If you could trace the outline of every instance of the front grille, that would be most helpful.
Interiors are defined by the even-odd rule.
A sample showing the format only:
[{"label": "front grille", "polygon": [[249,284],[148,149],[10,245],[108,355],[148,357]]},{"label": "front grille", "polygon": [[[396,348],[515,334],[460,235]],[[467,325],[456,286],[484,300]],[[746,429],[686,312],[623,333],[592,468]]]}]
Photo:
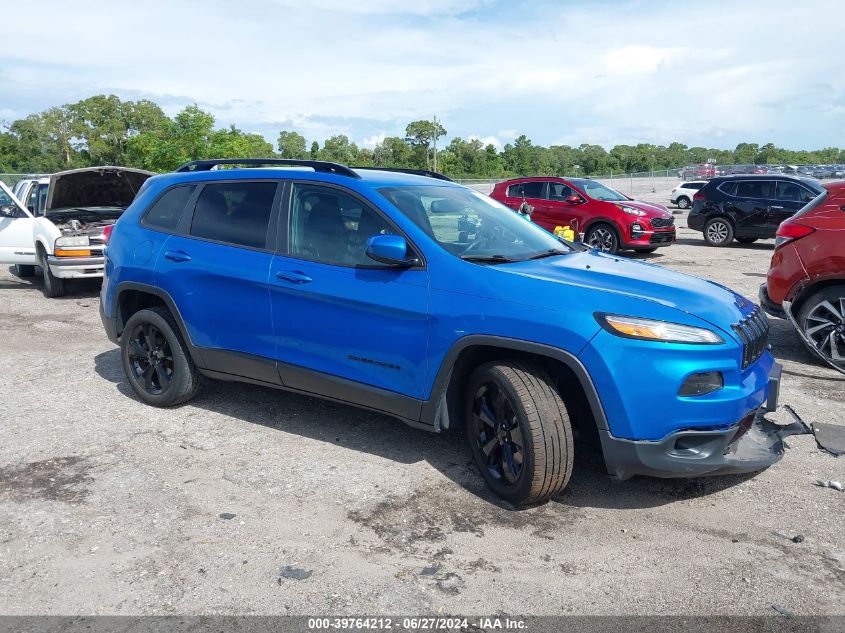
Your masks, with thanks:
[{"label": "front grille", "polygon": [[753,313],[741,322],[732,325],[732,327],[741,339],[743,343],[742,368],[746,368],[760,357],[765,349],[767,348],[769,327],[768,319],[760,308],[756,307]]},{"label": "front grille", "polygon": [[650,236],[649,243],[652,244],[664,244],[673,242],[675,238],[675,231],[667,231],[666,232],[654,233]]},{"label": "front grille", "polygon": [[662,228],[669,227],[674,225],[674,217],[669,218],[653,218],[650,220],[652,228]]}]

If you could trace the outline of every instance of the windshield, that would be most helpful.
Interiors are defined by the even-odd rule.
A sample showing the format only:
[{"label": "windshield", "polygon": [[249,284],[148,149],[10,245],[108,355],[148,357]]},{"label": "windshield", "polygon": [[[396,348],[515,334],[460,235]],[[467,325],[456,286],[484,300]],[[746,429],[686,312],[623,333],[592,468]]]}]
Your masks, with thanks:
[{"label": "windshield", "polygon": [[417,186],[379,189],[381,194],[446,250],[464,259],[492,263],[524,260],[549,255],[570,253],[572,248],[552,235],[505,206],[478,192],[466,188],[439,186]]},{"label": "windshield", "polygon": [[631,199],[623,194],[607,186],[595,181],[589,180],[580,180],[574,183],[581,187],[588,196],[594,199],[605,201],[623,201]]}]

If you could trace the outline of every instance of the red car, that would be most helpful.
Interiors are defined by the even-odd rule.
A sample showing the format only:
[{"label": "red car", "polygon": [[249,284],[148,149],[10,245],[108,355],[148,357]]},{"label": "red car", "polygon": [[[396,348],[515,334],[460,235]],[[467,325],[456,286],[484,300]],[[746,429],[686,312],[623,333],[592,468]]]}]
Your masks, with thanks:
[{"label": "red car", "polygon": [[584,242],[605,252],[614,253],[625,249],[641,252],[654,252],[658,247],[672,245],[676,236],[673,216],[665,206],[633,200],[621,193],[596,181],[584,178],[535,177],[514,179],[498,183],[491,194],[492,198],[517,211],[525,200],[534,207],[533,221],[548,231],[552,231],[558,226],[569,226],[584,234]]},{"label": "red car", "polygon": [[766,283],[760,289],[760,301],[769,314],[790,319],[809,348],[845,374],[845,181],[824,184],[825,191],[780,225],[777,231],[775,249]]}]

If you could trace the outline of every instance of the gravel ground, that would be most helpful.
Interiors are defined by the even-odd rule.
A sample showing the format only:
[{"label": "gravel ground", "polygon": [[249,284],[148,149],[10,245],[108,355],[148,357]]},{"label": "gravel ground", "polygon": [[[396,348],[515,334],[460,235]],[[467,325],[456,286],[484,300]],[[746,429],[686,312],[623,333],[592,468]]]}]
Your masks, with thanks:
[{"label": "gravel ground", "polygon": [[[497,504],[482,484],[462,447],[452,438],[425,433],[372,413],[250,385],[214,383],[193,403],[171,411],[142,406],[125,383],[117,349],[105,338],[97,312],[97,284],[76,285],[71,297],[45,300],[39,284],[0,271],[0,344],[3,373],[0,394],[0,612],[7,614],[394,614],[398,613],[627,614],[843,614],[845,593],[844,493],[814,485],[817,479],[845,480],[845,462],[818,449],[812,436],[793,436],[783,461],[757,475],[678,480],[639,478],[619,483],[609,479],[596,459],[579,458],[570,487],[546,506],[518,512]],[[772,349],[785,368],[781,400],[806,420],[845,423],[844,376],[812,360],[786,322],[772,320]],[[711,277],[754,298],[768,266],[773,242],[723,249],[708,249],[679,216],[679,243],[645,259],[681,271]]]}]

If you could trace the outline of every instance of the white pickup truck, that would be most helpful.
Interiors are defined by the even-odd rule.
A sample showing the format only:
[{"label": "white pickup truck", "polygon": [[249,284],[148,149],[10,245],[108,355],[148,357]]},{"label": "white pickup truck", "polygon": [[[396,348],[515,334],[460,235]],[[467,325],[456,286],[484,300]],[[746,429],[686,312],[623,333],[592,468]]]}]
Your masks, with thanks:
[{"label": "white pickup truck", "polygon": [[105,227],[113,224],[131,202],[151,172],[129,168],[105,166],[72,170],[53,174],[50,178],[45,204],[38,205],[35,215],[13,195],[6,185],[0,182],[0,264],[14,264],[15,273],[22,277],[34,276],[36,265],[41,268],[44,279],[44,294],[49,297],[57,297],[65,295],[65,279],[102,277],[104,264],[103,252]]}]

